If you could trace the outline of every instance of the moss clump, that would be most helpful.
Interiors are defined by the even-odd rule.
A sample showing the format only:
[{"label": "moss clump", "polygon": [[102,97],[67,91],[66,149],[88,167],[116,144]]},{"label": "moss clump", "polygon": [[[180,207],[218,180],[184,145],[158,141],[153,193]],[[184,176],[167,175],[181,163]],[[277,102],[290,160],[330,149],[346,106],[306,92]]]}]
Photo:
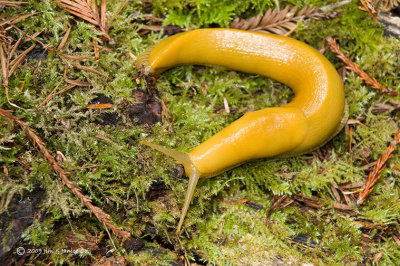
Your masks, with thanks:
[{"label": "moss clump", "polygon": [[[114,223],[142,239],[146,246],[142,250],[127,252],[118,238],[112,237],[117,249],[114,254],[122,255],[133,264],[165,264],[181,261],[180,245],[174,233],[187,184],[173,161],[140,145],[138,141],[144,137],[182,151],[188,151],[223,128],[246,112],[269,106],[280,106],[293,96],[291,90],[283,85],[262,77],[209,67],[183,66],[166,71],[157,81],[158,97],[164,101],[171,118],[151,126],[137,125],[127,114],[124,103],[136,104],[131,90],[147,89],[144,82],[137,84],[134,77],[137,73],[130,53],[136,56],[165,37],[161,31],[144,34],[140,30],[147,15],[165,18],[163,25],[169,24],[195,28],[220,26],[225,28],[236,16],[249,17],[276,6],[277,1],[267,0],[237,1],[152,1],[148,4],[131,0],[121,9],[124,0],[107,2],[111,22],[110,33],[117,45],[111,46],[103,42],[93,26],[73,17],[55,5],[52,0],[31,1],[25,6],[5,9],[2,14],[8,17],[33,11],[42,12],[17,23],[18,27],[30,34],[43,30],[39,38],[52,47],[57,47],[68,28],[72,27],[71,34],[61,53],[92,57],[71,63],[85,65],[107,74],[108,79],[94,73],[69,67],[66,78],[90,82],[91,87],[77,87],[54,97],[42,107],[36,108],[49,94],[62,78],[65,64],[58,56],[50,52],[46,59],[38,60],[28,57],[9,80],[10,101],[25,109],[17,109],[8,104],[4,89],[0,90],[0,108],[12,110],[35,130],[52,153],[60,152],[58,159],[73,181],[92,202],[110,214]],[[376,254],[381,253],[380,264],[395,264],[400,258],[398,246],[392,236],[399,226],[399,171],[389,166],[367,202],[352,215],[332,209],[334,198],[330,189],[330,183],[363,182],[367,174],[363,166],[377,159],[384,151],[393,134],[399,126],[398,113],[372,114],[373,105],[400,98],[385,96],[367,86],[352,73],[348,73],[345,84],[351,119],[359,119],[365,126],[355,125],[351,139],[352,151],[348,151],[348,137],[343,130],[325,147],[330,153],[329,161],[323,159],[316,153],[285,159],[272,159],[248,163],[214,178],[200,181],[186,219],[182,242],[190,259],[215,264],[292,263],[297,264],[318,261],[326,264],[371,262]],[[89,215],[88,211],[62,183],[44,158],[27,139],[25,133],[0,116],[0,149],[2,213],[7,212],[8,204],[15,194],[23,195],[38,183],[48,192],[31,226],[24,231],[23,240],[34,247],[51,249],[68,248],[69,231],[86,236],[104,234],[103,242],[95,244],[105,250],[100,256],[114,247],[103,225]],[[384,35],[382,25],[374,22],[354,2],[340,8],[344,16],[333,20],[303,21],[292,36],[318,49],[326,36],[330,35],[339,41],[343,51],[380,82],[400,93],[399,40]],[[309,210],[303,206],[292,205],[272,213],[267,221],[267,210],[277,195],[292,196],[299,193],[320,198],[322,208]],[[50,262],[83,264],[96,260],[93,249],[90,254],[83,252],[81,257],[72,254],[29,256],[27,260],[41,265]],[[88,110],[84,107],[102,93],[114,103],[110,110]],[[92,122],[105,113],[115,114],[120,118],[117,123],[102,126]],[[294,1],[286,1],[300,7],[308,5],[323,6],[335,1]],[[94,59],[91,42],[95,39],[108,49],[100,51],[100,59]],[[307,248],[292,240],[299,235],[306,235],[313,245]],[[238,202],[245,198],[264,207],[255,211]],[[339,68],[344,65],[328,51],[325,56]],[[223,110],[223,96],[228,100],[232,113],[226,114]],[[377,226],[370,228],[360,225],[360,218]],[[396,150],[390,163],[397,163],[400,154]],[[11,29],[8,33],[17,39],[21,34]],[[68,86],[64,81],[59,89]],[[19,89],[24,81],[23,92]]]}]

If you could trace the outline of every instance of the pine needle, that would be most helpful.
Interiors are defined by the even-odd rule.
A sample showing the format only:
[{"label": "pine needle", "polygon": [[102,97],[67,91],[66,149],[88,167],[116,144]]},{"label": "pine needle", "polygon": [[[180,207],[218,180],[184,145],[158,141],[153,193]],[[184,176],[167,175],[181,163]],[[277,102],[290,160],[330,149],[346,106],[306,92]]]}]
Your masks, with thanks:
[{"label": "pine needle", "polygon": [[76,64],[73,64],[73,68],[74,67],[78,69],[91,72],[97,74],[106,78],[109,79],[108,75],[105,74],[97,70],[90,67],[80,65]]},{"label": "pine needle", "polygon": [[29,2],[17,1],[0,1],[0,10],[1,10],[5,7],[17,7],[17,6],[26,4]]},{"label": "pine needle", "polygon": [[70,26],[66,32],[57,49],[58,51],[62,49],[65,45],[69,37],[69,35],[71,31],[72,28]]},{"label": "pine needle", "polygon": [[107,8],[106,1],[102,0],[100,11],[96,3],[89,0],[61,0],[56,2],[59,6],[73,15],[83,19],[97,27],[102,34],[105,39],[113,46],[115,42],[109,35],[109,27],[106,21],[107,19]]}]

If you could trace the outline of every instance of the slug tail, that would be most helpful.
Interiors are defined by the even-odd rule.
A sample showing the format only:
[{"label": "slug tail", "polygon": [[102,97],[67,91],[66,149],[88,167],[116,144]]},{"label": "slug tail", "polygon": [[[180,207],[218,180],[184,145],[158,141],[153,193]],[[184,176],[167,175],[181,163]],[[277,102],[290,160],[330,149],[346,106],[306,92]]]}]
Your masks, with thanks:
[{"label": "slug tail", "polygon": [[196,168],[191,159],[189,155],[170,149],[166,147],[162,146],[146,141],[142,140],[140,143],[150,147],[165,154],[165,155],[169,156],[173,158],[180,163],[184,165],[185,171],[189,178],[188,188],[186,192],[184,205],[181,212],[181,216],[177,227],[176,234],[180,234],[184,219],[187,213],[191,200],[192,200],[197,183],[201,175],[200,171]]}]

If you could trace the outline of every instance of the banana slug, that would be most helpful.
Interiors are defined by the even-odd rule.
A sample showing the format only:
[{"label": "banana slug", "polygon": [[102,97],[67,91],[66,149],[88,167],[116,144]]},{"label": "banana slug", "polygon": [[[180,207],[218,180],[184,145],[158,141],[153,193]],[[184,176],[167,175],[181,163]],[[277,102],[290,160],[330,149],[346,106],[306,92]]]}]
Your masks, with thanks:
[{"label": "banana slug", "polygon": [[172,157],[184,166],[185,171],[189,178],[189,182],[179,223],[176,232],[179,234],[199,178],[210,178],[250,160],[272,157],[286,157],[306,153],[323,145],[340,131],[346,118],[344,92],[342,82],[335,68],[321,53],[304,43],[290,38],[272,34],[259,33],[230,29],[200,29],[178,34],[167,38],[138,56],[135,64],[137,69],[143,68],[146,73],[159,74],[171,67],[184,64],[219,65],[233,70],[266,76],[289,86],[295,93],[294,99],[284,106],[268,108],[247,113],[237,120],[186,154],[142,140],[141,143]]}]

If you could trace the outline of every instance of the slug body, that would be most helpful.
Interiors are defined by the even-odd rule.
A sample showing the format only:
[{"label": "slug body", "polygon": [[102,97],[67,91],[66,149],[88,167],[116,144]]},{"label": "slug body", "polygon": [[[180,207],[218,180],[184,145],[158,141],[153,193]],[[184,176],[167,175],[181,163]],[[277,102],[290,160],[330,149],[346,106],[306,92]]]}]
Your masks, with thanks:
[{"label": "slug body", "polygon": [[141,142],[170,156],[184,165],[186,173],[189,177],[189,184],[183,209],[177,231],[179,233],[196,185],[199,178],[210,178],[249,160],[279,156],[286,157],[308,152],[324,144],[341,129],[344,116],[345,100],[342,82],[336,70],[328,60],[315,49],[302,42],[286,37],[270,34],[228,29],[200,29],[175,35],[164,40],[146,51],[137,58],[136,67],[144,69],[146,73],[160,74],[167,69],[182,64],[216,65],[243,72],[262,75],[286,84],[294,90],[295,98],[285,106],[269,108],[247,113],[237,120],[186,154],[144,141]]}]

